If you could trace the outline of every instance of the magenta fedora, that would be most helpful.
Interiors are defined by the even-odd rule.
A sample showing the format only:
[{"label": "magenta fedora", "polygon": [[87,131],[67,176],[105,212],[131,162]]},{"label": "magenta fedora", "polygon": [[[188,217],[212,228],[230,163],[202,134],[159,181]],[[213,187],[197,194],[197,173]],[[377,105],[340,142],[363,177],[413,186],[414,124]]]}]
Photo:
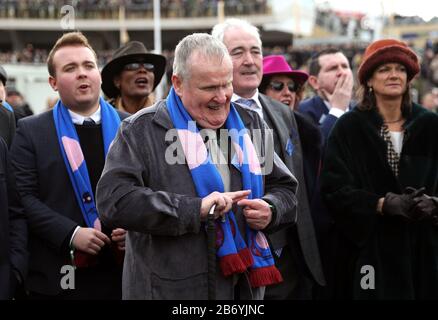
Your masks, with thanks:
[{"label": "magenta fedora", "polygon": [[280,55],[270,55],[263,58],[263,77],[268,76],[279,74],[283,74],[291,76],[292,79],[296,81],[300,84],[303,84],[307,80],[309,75],[305,72],[300,70],[293,70],[289,65],[284,57]]}]

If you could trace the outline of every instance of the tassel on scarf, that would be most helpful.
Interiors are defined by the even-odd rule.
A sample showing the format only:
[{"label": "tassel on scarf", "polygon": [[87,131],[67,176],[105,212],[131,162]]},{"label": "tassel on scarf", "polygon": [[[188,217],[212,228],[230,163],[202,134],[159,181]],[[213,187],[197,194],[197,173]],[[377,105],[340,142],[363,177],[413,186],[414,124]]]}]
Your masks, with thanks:
[{"label": "tassel on scarf", "polygon": [[249,276],[249,280],[251,285],[253,288],[270,285],[279,283],[283,281],[281,274],[278,269],[274,266],[269,266],[265,267],[259,268],[254,268],[250,270]]}]

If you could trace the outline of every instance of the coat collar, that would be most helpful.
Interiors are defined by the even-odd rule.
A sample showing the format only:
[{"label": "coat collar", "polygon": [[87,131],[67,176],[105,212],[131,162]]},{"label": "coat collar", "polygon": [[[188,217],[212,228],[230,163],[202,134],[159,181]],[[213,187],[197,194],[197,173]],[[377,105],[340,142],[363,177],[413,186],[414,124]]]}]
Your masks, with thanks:
[{"label": "coat collar", "polygon": [[[406,121],[403,126],[405,129],[409,129],[411,126],[415,124],[415,120],[422,114],[426,111],[413,102],[411,110],[407,116]],[[373,108],[372,110],[366,111],[364,112],[360,110],[355,108],[354,111],[363,113],[371,122],[375,127],[380,129],[380,128],[383,124],[383,119],[382,117],[377,110],[377,108]]]}]

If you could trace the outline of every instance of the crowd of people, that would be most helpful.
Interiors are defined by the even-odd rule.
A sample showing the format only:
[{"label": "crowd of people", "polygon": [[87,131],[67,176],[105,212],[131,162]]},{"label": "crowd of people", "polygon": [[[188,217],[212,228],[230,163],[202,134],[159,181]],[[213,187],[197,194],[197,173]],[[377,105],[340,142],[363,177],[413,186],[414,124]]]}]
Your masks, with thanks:
[{"label": "crowd of people", "polygon": [[[0,299],[134,299],[319,300],[346,299],[438,299],[438,147],[438,115],[413,101],[411,84],[422,69],[418,55],[402,41],[387,38],[369,43],[355,69],[342,48],[325,48],[312,53],[305,68],[291,63],[284,54],[264,54],[259,30],[247,21],[233,18],[215,25],[210,33],[194,33],[183,38],[173,51],[172,68],[166,72],[167,57],[148,52],[143,42],[131,41],[117,49],[99,72],[97,55],[82,32],[69,32],[60,37],[48,54],[49,84],[60,96],[53,109],[15,121],[18,97],[6,100],[7,72],[0,66],[0,174],[1,222]],[[166,73],[171,85],[165,99],[156,101],[153,91]],[[70,266],[75,274],[73,290],[65,280],[64,266]],[[307,86],[313,93],[309,98],[304,95]]]},{"label": "crowd of people", "polygon": [[[436,91],[434,88],[438,88],[438,41],[428,41],[423,48],[412,48],[420,55],[420,63],[421,69],[419,74],[415,79],[412,84],[415,89],[414,100],[426,105],[429,109],[434,110],[438,109],[438,103]],[[309,59],[316,53],[326,49],[337,48],[346,56],[354,73],[356,72],[361,62],[366,45],[364,44],[347,44],[343,45],[316,45],[294,48],[292,45],[287,47],[278,46],[274,47],[263,47],[263,53],[265,56],[270,55],[283,55],[292,68],[308,71]],[[47,62],[48,50],[39,48],[34,48],[33,44],[28,44],[20,51],[12,51],[0,52],[0,64],[13,63],[34,63],[39,64]],[[97,52],[97,60],[99,67],[102,67],[112,59],[113,50],[101,50]],[[168,63],[166,69],[171,70],[174,53],[174,50],[163,50],[162,55],[166,57]],[[304,97],[312,93],[308,90],[305,90]]]},{"label": "crowd of people", "polygon": [[[66,5],[73,6],[75,10],[75,17],[81,19],[118,19],[121,5],[125,8],[125,14],[127,18],[151,18],[153,15],[153,0],[64,0],[60,1],[50,0],[5,0],[0,2],[0,19],[11,18],[48,19],[59,19],[62,14],[62,8]],[[208,17],[217,16],[217,0],[161,0],[160,4],[161,16],[165,18],[188,17]],[[267,0],[258,0],[254,1],[244,0],[228,0],[224,2],[225,15],[245,15],[268,14],[270,9]]]}]

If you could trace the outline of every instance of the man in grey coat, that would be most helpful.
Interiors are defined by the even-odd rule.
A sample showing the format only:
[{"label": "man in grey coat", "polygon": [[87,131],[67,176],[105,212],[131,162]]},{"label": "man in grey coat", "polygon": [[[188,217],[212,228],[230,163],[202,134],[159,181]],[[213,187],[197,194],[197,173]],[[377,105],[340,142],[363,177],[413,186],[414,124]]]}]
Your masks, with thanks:
[{"label": "man in grey coat", "polygon": [[[173,87],[167,99],[137,113],[123,122],[109,152],[103,173],[97,188],[97,203],[103,223],[127,229],[126,248],[123,278],[123,299],[207,299],[207,238],[205,223],[208,212],[212,206],[216,204],[215,217],[230,221],[231,212],[235,212],[234,236],[239,232],[244,239],[247,234],[257,233],[257,244],[270,251],[263,233],[273,231],[285,224],[294,224],[296,220],[296,193],[297,182],[281,161],[265,143],[263,138],[270,136],[256,113],[231,105],[232,87],[232,63],[224,44],[207,34],[194,34],[183,39],[176,48],[172,79]],[[230,161],[233,150],[244,157],[247,153],[239,153],[236,144],[227,144],[228,138],[222,139],[222,134],[230,121],[237,118],[247,129],[252,137],[249,143],[257,153],[248,165],[253,170],[266,159],[262,178],[264,190],[261,197],[248,199],[249,191],[243,189],[245,170]],[[251,278],[251,268],[225,276],[221,259],[216,272],[216,298],[221,299],[263,299],[264,287],[255,285]],[[215,152],[222,161],[213,161],[223,187],[202,196],[194,172],[198,167],[205,166],[205,159],[212,159]],[[186,131],[186,141],[182,137],[175,120],[174,101],[178,102],[179,112],[194,120],[195,125],[200,132],[208,132],[207,144],[202,140],[190,140],[196,133]],[[216,245],[224,239],[218,231]],[[186,153],[187,146],[195,148]],[[220,129],[221,138],[216,140]],[[254,249],[254,243],[248,247]]]}]

